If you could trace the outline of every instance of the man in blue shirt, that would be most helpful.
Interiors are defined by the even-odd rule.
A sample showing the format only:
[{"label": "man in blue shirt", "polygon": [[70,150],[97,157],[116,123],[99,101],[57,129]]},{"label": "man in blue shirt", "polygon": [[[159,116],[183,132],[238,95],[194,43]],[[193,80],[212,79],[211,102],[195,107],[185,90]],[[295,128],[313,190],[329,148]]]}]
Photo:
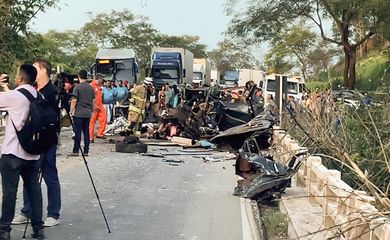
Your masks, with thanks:
[{"label": "man in blue shirt", "polygon": [[106,111],[107,117],[107,123],[109,123],[113,120],[112,119],[113,108],[116,96],[116,90],[112,88],[112,84],[110,81],[106,81],[105,84],[106,85],[102,88],[103,96],[103,104]]},{"label": "man in blue shirt", "polygon": [[128,95],[128,91],[127,86],[126,88],[123,84],[123,81],[121,80],[119,81],[119,85],[116,89],[117,93],[117,101],[120,102],[121,102],[127,99]]}]

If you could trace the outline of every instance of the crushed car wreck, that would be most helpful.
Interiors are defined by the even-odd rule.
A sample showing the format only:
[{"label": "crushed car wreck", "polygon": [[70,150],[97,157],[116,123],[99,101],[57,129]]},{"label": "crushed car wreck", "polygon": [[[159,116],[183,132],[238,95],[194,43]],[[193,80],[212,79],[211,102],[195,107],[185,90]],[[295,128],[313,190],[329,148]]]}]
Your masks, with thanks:
[{"label": "crushed car wreck", "polygon": [[227,130],[212,139],[215,144],[222,145],[227,145],[232,149],[238,153],[236,161],[236,174],[244,179],[238,181],[238,186],[235,188],[234,195],[264,202],[270,201],[275,198],[279,198],[289,184],[291,178],[298,170],[307,153],[306,151],[295,153],[291,159],[285,164],[275,160],[272,155],[272,142],[273,126],[275,122],[275,116],[270,112],[263,112],[247,123]]}]

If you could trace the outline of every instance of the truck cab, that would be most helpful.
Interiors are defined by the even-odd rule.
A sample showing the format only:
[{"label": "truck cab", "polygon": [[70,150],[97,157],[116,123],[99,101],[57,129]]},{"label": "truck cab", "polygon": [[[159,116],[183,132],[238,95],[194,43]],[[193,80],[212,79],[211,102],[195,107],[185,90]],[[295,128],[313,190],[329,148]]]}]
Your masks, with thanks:
[{"label": "truck cab", "polygon": [[[303,78],[299,77],[288,77],[287,80],[287,95],[289,96],[293,96],[296,100],[300,100],[306,90],[306,87]],[[275,97],[276,85],[275,74],[271,74],[273,75],[266,76],[264,80],[261,82],[260,87],[262,88],[263,94],[265,97],[269,94]]]},{"label": "truck cab", "polygon": [[120,80],[125,81],[126,79],[130,83],[136,83],[138,79],[138,74],[139,70],[138,63],[136,58],[135,53],[132,49],[102,49],[98,51],[96,57],[96,61],[91,67],[91,74],[96,74],[98,73],[103,75],[105,80]]},{"label": "truck cab", "polygon": [[225,71],[223,75],[223,79],[221,81],[221,85],[225,86],[226,87],[234,87],[238,85],[239,79],[239,71],[231,70],[227,71]]},{"label": "truck cab", "polygon": [[151,59],[151,71],[150,76],[153,78],[155,86],[160,87],[166,83],[179,85],[182,84],[191,84],[193,80],[193,54],[187,50],[180,48],[153,48]]},{"label": "truck cab", "polygon": [[194,59],[193,70],[193,83],[197,85],[198,86],[211,86],[211,61],[208,59]]}]

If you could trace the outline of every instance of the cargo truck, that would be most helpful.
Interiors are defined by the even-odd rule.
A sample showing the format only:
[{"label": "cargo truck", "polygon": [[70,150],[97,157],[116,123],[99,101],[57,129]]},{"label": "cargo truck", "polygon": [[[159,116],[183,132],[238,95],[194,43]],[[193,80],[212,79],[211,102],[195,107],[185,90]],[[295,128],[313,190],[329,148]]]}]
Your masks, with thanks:
[{"label": "cargo truck", "polygon": [[211,62],[210,60],[205,58],[206,59],[194,59],[193,70],[193,83],[197,85],[198,86],[211,86]]},{"label": "cargo truck", "polygon": [[166,83],[179,85],[184,84],[192,84],[193,80],[193,54],[189,51],[183,48],[164,48],[156,47],[152,49],[151,60],[151,71],[150,75],[154,81],[154,85],[159,88]]},{"label": "cargo truck", "polygon": [[246,69],[239,69],[239,77],[238,86],[240,87],[245,86],[245,84],[249,81],[254,81],[255,83],[255,84],[259,85],[261,81],[263,81],[265,77],[265,73],[264,72],[260,70]]},{"label": "cargo truck", "polygon": [[97,74],[97,73],[102,74],[105,80],[120,80],[125,81],[126,79],[130,83],[136,83],[138,79],[139,68],[138,64],[134,50],[130,49],[99,49],[95,59],[95,63],[91,67],[90,71],[92,75]]},{"label": "cargo truck", "polygon": [[234,87],[238,85],[239,77],[239,71],[233,70],[228,70],[223,73],[223,76],[220,82],[220,85],[224,87]]}]

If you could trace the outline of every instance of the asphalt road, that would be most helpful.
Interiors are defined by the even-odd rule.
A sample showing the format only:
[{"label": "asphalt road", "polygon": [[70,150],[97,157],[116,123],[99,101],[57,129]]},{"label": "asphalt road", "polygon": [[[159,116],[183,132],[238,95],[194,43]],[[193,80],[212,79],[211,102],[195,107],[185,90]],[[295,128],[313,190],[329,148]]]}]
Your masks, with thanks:
[{"label": "asphalt road", "polygon": [[[172,156],[165,159],[184,160],[177,166],[173,166],[159,158],[142,156],[138,154],[125,154],[113,152],[114,146],[100,142],[93,144],[91,150],[91,156],[87,158],[99,194],[111,228],[112,233],[108,233],[85,167],[81,158],[66,159],[65,152],[71,148],[69,136],[62,141],[65,146],[59,150],[61,154],[58,158],[62,191],[62,198],[61,225],[45,230],[47,239],[59,240],[72,239],[104,240],[109,239],[121,240],[138,239],[147,240],[151,239],[170,240],[174,239],[203,240],[211,239],[220,240],[238,240],[243,238],[240,205],[240,199],[231,195],[237,179],[234,175],[234,161],[211,162],[206,163],[198,156]],[[181,148],[175,147],[149,147],[149,153],[179,153]],[[13,239],[21,239],[23,232],[23,226],[15,226],[12,235]],[[225,153],[212,153],[215,158],[225,157]],[[19,197],[17,210],[21,203]],[[43,190],[45,195],[45,184]]]}]

